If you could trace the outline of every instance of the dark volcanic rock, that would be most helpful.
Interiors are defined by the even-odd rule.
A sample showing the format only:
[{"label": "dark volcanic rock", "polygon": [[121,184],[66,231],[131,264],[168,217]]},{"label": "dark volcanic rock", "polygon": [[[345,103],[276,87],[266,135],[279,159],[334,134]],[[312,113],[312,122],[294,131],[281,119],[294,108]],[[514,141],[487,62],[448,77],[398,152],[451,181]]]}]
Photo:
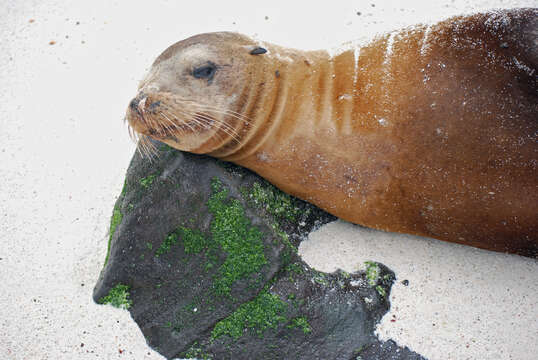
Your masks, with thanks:
[{"label": "dark volcanic rock", "polygon": [[167,358],[246,359],[416,359],[420,356],[391,342],[381,343],[373,333],[375,325],[389,308],[388,296],[395,275],[381,264],[370,264],[368,273],[322,273],[309,268],[296,254],[297,245],[315,228],[336,218],[313,206],[283,193],[250,171],[211,158],[180,152],[159,143],[156,157],[151,161],[136,154],[128,169],[124,188],[114,208],[107,259],[94,291],[94,300],[128,308],[150,345]]}]

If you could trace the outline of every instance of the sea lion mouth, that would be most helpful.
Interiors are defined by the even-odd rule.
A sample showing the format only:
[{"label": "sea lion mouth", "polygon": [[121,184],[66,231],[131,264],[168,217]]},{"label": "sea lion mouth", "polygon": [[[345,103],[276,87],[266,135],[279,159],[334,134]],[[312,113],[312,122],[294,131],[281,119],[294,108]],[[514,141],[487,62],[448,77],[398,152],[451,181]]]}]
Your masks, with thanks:
[{"label": "sea lion mouth", "polygon": [[162,137],[168,137],[177,131],[183,130],[185,131],[193,127],[188,124],[192,122],[180,106],[179,110],[177,104],[170,106],[153,94],[148,95],[141,93],[130,102],[127,113],[127,119],[130,125],[136,133],[152,136],[158,140]]},{"label": "sea lion mouth", "polygon": [[188,152],[196,143],[218,131],[219,118],[209,110],[196,102],[183,99],[168,93],[148,94],[140,93],[130,101],[127,111],[126,119],[129,127],[129,132],[134,141],[149,143],[149,138],[163,142],[171,142],[181,147],[185,146]]}]

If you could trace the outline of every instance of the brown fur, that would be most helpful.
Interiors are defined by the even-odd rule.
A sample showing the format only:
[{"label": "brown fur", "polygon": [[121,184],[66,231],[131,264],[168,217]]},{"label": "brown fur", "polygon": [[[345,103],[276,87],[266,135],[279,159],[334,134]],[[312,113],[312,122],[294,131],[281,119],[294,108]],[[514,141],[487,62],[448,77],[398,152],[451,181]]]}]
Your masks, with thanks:
[{"label": "brown fur", "polygon": [[[152,136],[182,150],[209,154],[250,168],[283,190],[317,205],[342,219],[381,230],[421,235],[491,250],[534,256],[538,255],[538,88],[537,84],[538,10],[524,9],[453,18],[428,27],[421,25],[378,37],[357,51],[351,49],[332,57],[325,51],[305,52],[257,42],[238,34],[224,33],[202,34],[177,43],[165,51],[155,62],[149,79],[141,85],[141,93],[159,100],[159,94],[166,94],[223,109],[229,113],[206,109],[205,120],[190,132],[184,127],[173,136]],[[196,56],[181,58],[189,47],[208,45],[207,59],[220,65],[211,84],[193,80],[190,71],[198,60]],[[138,133],[148,134],[149,122],[129,109],[129,122]],[[188,109],[191,116],[196,111],[187,100],[159,104],[173,112]],[[251,56],[249,49],[262,45],[269,52]],[[158,91],[148,91],[148,84],[153,84]]]}]

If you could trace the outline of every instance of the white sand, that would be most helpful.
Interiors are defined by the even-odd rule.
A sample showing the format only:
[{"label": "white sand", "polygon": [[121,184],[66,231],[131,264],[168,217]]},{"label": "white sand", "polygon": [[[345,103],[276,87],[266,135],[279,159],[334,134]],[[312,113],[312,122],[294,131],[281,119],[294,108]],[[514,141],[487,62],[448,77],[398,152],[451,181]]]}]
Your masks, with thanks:
[{"label": "white sand", "polygon": [[[0,0],[0,190],[0,359],[162,359],[149,348],[128,312],[92,303],[91,294],[105,256],[109,217],[134,148],[121,121],[128,102],[152,60],[171,43],[199,32],[235,30],[284,45],[308,49],[329,47],[344,41],[419,22],[428,22],[460,13],[498,7],[537,6],[536,0],[464,1],[383,1],[353,2],[272,0],[263,2],[193,1],[76,1]],[[400,279],[409,278],[410,287],[394,286],[392,310],[398,321],[390,323],[391,312],[378,327],[381,338],[390,337],[434,359],[529,359],[538,352],[536,313],[537,262],[515,256],[496,255],[469,248],[382,234],[375,235],[376,241],[364,241],[361,234],[349,224],[339,223],[323,227],[301,249],[309,262],[320,269],[329,270],[339,267],[353,271],[366,258],[382,262],[394,269]]]}]

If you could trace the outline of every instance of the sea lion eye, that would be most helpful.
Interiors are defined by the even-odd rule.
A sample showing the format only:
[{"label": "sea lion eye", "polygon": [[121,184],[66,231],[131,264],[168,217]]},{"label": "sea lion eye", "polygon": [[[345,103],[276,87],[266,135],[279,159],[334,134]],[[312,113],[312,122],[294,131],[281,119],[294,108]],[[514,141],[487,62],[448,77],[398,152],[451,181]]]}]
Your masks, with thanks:
[{"label": "sea lion eye", "polygon": [[212,63],[208,63],[207,65],[204,65],[194,69],[192,74],[195,78],[211,80],[213,77],[217,69],[216,65]]}]

